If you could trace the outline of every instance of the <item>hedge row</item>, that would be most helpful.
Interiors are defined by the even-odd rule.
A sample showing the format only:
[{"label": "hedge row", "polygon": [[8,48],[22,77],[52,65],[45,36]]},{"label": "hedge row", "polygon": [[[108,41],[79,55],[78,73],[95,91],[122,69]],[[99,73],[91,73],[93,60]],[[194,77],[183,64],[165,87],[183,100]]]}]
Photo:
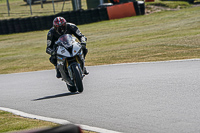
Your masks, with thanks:
[{"label": "hedge row", "polygon": [[[5,20],[1,20],[0,23],[0,34],[7,34],[24,32],[42,30],[46,30],[51,28],[53,24],[53,19],[58,16],[62,16],[62,17],[66,18],[67,21],[73,23],[77,25],[86,24],[99,21],[108,20],[107,8],[97,8],[93,9],[85,10],[74,11],[64,12],[49,16],[36,17],[22,18],[13,19]],[[139,2],[134,2],[134,5],[136,12],[137,15],[144,15],[144,9],[145,11],[144,3],[142,4]]]}]

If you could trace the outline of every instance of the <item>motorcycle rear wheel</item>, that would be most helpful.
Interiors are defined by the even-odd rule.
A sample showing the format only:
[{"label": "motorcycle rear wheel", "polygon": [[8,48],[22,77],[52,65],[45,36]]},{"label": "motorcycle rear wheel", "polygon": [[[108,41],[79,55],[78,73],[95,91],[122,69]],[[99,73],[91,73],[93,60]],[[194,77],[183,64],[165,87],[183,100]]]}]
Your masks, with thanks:
[{"label": "motorcycle rear wheel", "polygon": [[80,91],[80,93],[83,92],[83,86],[82,79],[80,74],[79,69],[77,65],[73,65],[72,67],[74,80],[74,83],[79,93]]}]

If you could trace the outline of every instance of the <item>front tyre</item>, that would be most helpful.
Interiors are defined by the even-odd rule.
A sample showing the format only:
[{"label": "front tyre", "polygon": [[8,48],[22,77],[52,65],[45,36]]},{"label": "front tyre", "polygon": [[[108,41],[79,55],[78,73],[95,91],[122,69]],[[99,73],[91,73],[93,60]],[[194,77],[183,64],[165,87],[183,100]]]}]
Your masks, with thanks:
[{"label": "front tyre", "polygon": [[77,92],[76,86],[71,86],[67,84],[66,84],[69,91],[73,93],[76,92]]},{"label": "front tyre", "polygon": [[82,80],[79,69],[77,65],[73,65],[72,68],[73,73],[74,83],[79,93],[80,91],[80,93],[83,92],[83,85]]}]

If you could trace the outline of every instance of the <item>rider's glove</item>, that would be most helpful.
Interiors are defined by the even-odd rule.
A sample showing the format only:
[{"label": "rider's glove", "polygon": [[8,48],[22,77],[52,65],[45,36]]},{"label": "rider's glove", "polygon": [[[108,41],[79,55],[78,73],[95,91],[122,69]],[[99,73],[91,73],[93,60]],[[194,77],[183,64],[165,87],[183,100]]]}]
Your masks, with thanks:
[{"label": "rider's glove", "polygon": [[87,39],[85,36],[82,36],[81,39],[81,43],[82,47],[86,47],[86,43]]},{"label": "rider's glove", "polygon": [[81,42],[87,42],[87,38],[84,36],[81,37]]},{"label": "rider's glove", "polygon": [[81,45],[86,47],[86,42],[81,42]]}]

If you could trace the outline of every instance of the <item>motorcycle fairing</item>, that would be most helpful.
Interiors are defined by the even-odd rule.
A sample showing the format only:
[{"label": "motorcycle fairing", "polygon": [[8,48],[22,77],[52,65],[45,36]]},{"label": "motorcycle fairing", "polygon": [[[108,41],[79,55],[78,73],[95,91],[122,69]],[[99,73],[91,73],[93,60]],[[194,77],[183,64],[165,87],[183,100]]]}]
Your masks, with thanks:
[{"label": "motorcycle fairing", "polygon": [[56,43],[57,44],[59,44],[57,48],[57,54],[60,55],[68,57],[72,57],[76,55],[80,50],[81,49],[81,45],[76,41],[76,38],[69,34],[65,34],[61,36]]},{"label": "motorcycle fairing", "polygon": [[77,42],[75,42],[79,45],[74,45],[70,47],[66,48],[62,46],[58,46],[57,53],[59,55],[65,56],[68,57],[72,57],[76,55],[77,53],[78,55],[78,53],[81,49],[81,47],[79,43]]}]

